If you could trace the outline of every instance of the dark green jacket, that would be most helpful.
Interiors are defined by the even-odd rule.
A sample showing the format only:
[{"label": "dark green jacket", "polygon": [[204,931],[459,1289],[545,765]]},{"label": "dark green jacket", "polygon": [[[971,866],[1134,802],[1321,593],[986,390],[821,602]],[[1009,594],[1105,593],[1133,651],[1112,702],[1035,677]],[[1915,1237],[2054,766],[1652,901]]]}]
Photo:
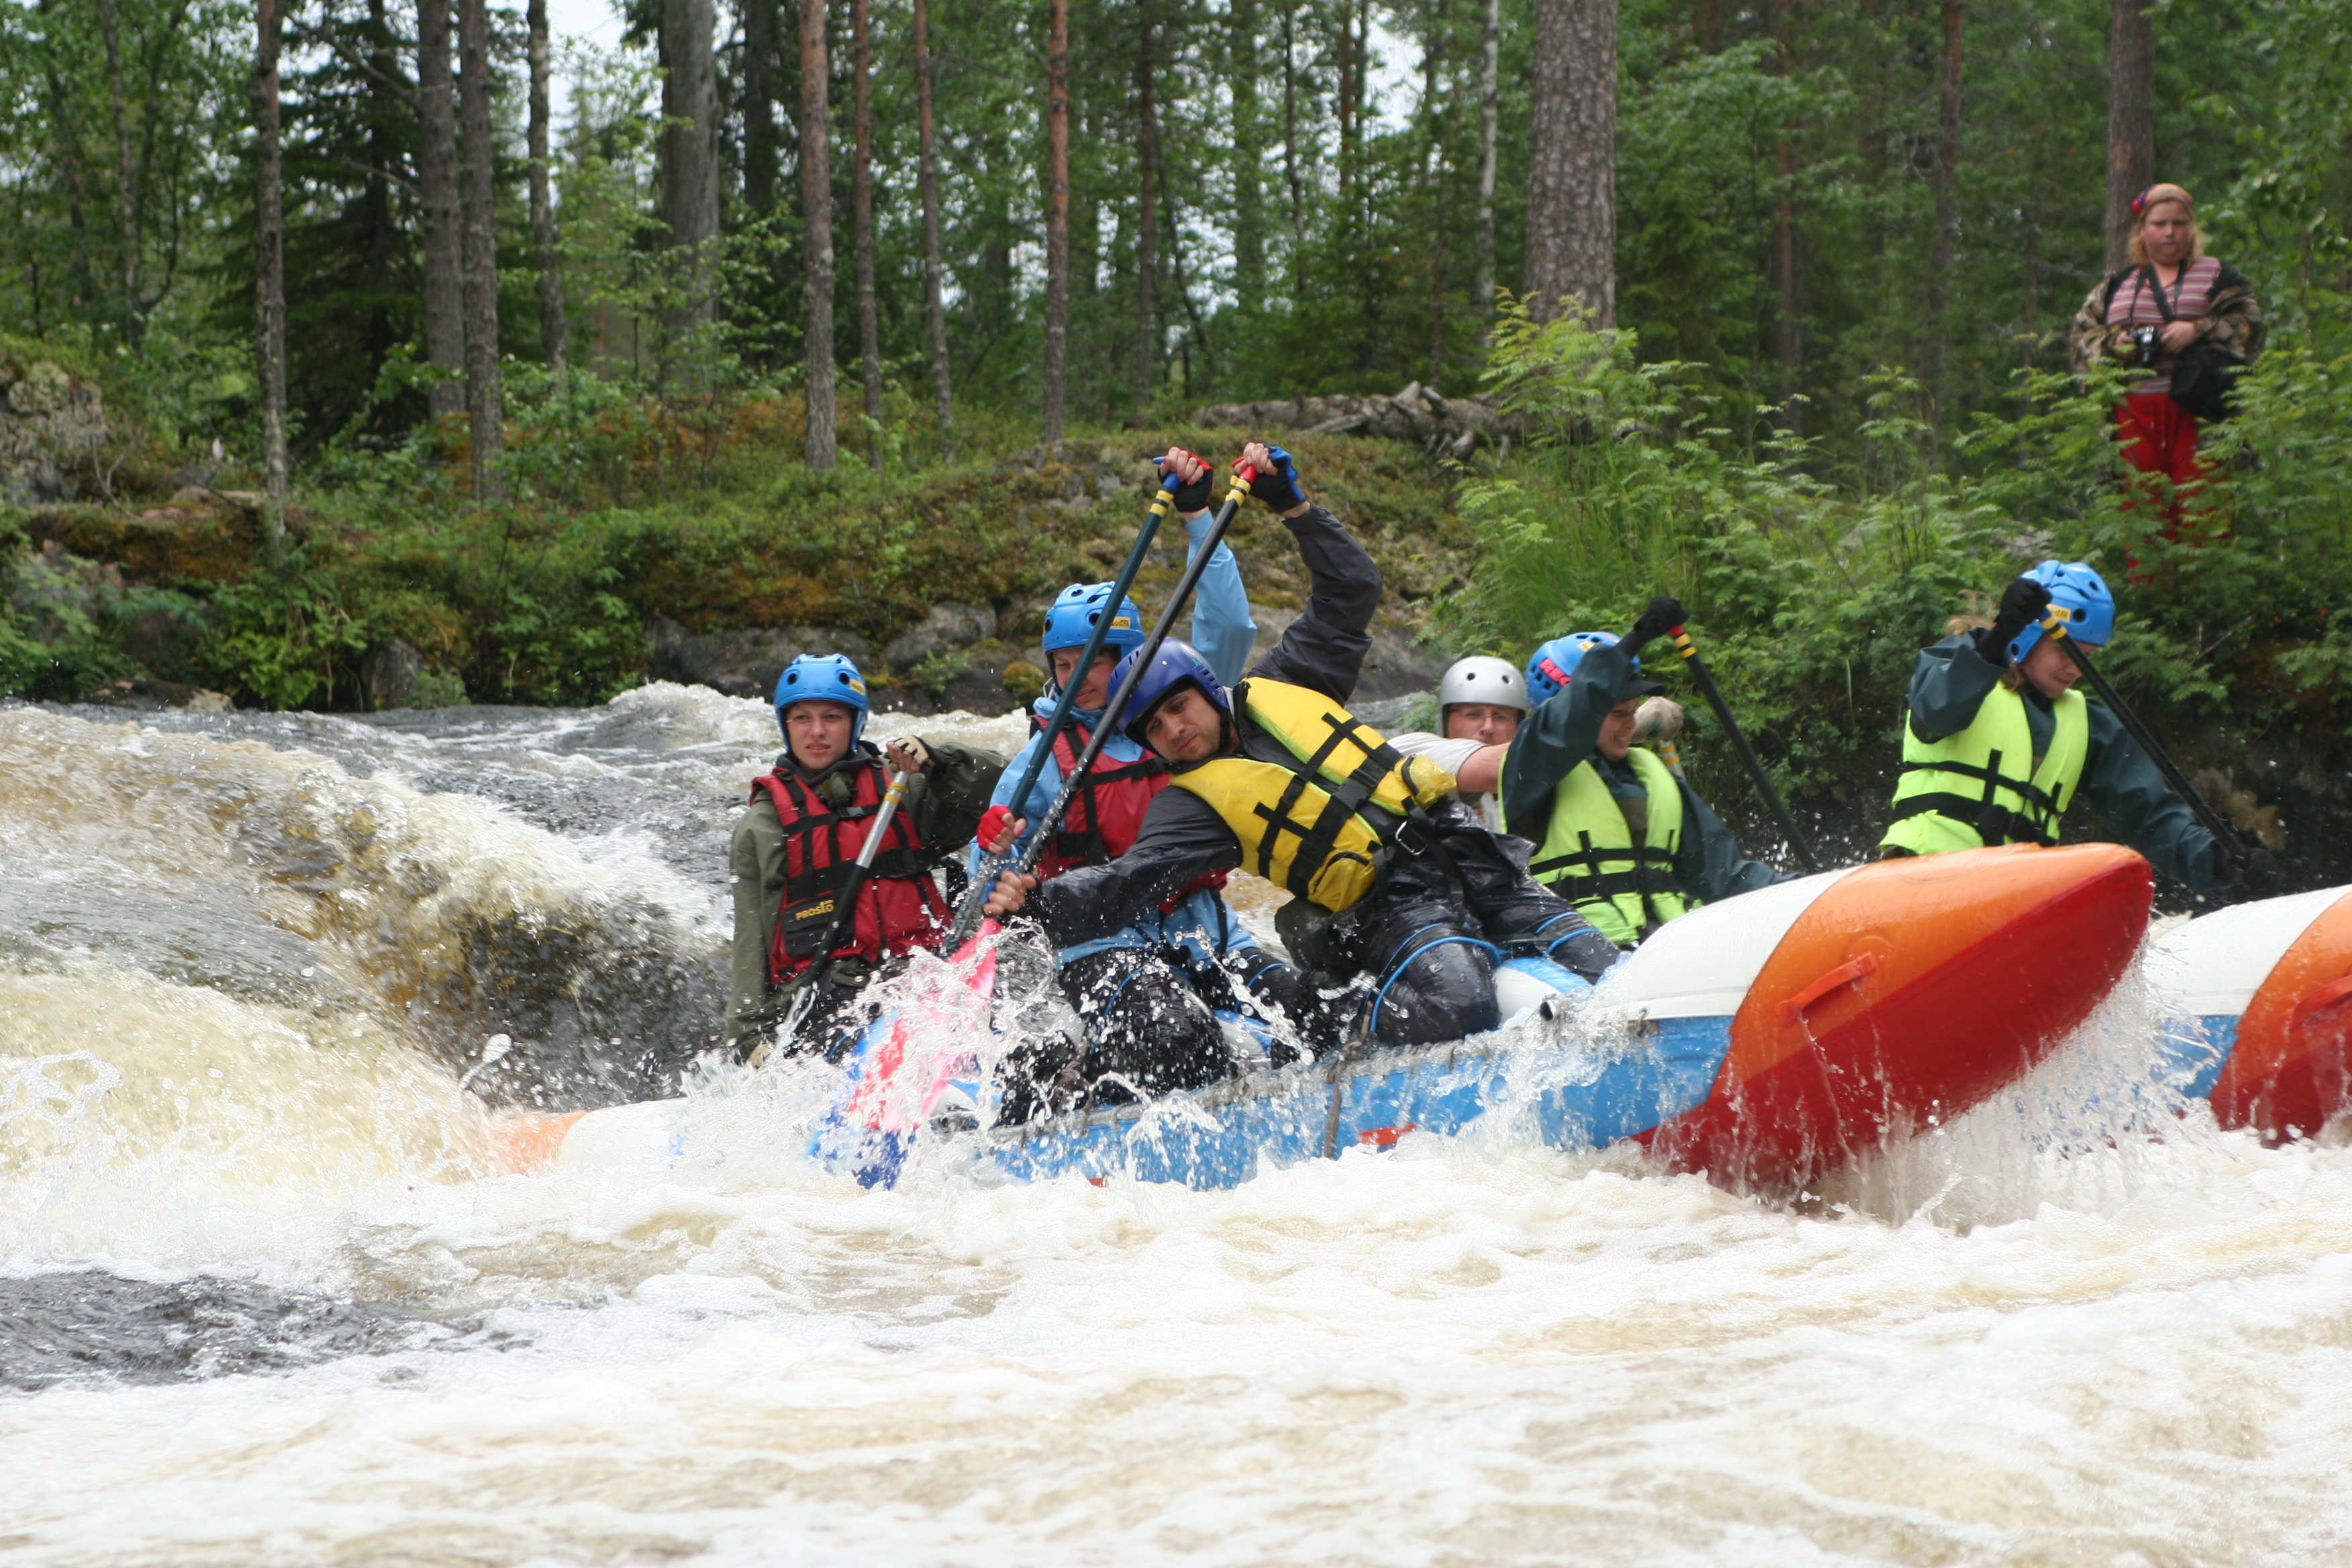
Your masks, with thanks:
[{"label": "dark green jacket", "polygon": [[[783,888],[783,832],[772,801],[761,790],[739,818],[732,832],[730,858],[734,910],[729,1038],[735,1041],[774,1026],[790,1008],[795,987],[770,988],[769,959]],[[922,841],[924,858],[937,868],[959,859],[974,835],[1005,759],[992,752],[955,742],[926,740],[931,757],[929,771],[910,780],[902,809]],[[870,972],[864,961],[844,960],[832,966],[827,983],[851,988],[863,984]],[[845,798],[848,782],[835,775],[817,778],[815,787],[822,795]],[[778,757],[778,768],[793,766],[788,752]]]},{"label": "dark green jacket", "polygon": [[[2096,809],[2107,832],[2147,858],[2158,869],[2198,891],[2213,890],[2230,882],[2228,866],[2213,838],[2198,822],[2190,806],[2173,793],[2161,773],[2104,702],[2087,700],[2088,752],[2074,797]],[[1932,742],[1965,730],[2000,678],[2002,668],[1981,656],[1975,633],[1963,631],[1920,650],[1909,690],[1909,724],[1920,741]],[[2046,753],[2056,728],[2052,706],[2028,681],[2021,690],[2036,760]]]},{"label": "dark green jacket", "polygon": [[[1631,767],[1615,765],[1597,752],[1597,741],[1602,723],[1633,678],[1630,658],[1617,647],[1595,647],[1583,656],[1569,686],[1542,703],[1519,729],[1507,754],[1502,775],[1502,806],[1511,833],[1540,845],[1549,827],[1557,787],[1579,763],[1590,762],[1616,799],[1647,799]],[[1673,868],[1681,893],[1710,903],[1789,879],[1770,865],[1743,858],[1729,830],[1685,782],[1678,781],[1684,813],[1683,838]]]}]

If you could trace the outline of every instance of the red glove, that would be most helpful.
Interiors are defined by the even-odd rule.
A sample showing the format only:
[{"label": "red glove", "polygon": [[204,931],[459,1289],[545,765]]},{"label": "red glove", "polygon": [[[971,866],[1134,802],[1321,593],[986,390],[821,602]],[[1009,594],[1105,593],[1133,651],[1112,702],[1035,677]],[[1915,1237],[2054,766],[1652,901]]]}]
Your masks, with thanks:
[{"label": "red glove", "polygon": [[1013,816],[1011,807],[1001,804],[989,806],[981,819],[975,836],[986,853],[1003,854],[1010,846],[1014,835],[1010,831]]}]

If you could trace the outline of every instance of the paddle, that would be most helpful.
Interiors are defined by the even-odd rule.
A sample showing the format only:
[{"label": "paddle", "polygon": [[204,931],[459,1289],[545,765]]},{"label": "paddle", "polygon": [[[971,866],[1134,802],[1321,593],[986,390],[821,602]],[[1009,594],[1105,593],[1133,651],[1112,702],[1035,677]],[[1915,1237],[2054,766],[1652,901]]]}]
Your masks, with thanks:
[{"label": "paddle", "polygon": [[[893,1184],[916,1133],[943,1096],[958,1067],[970,1058],[971,1050],[940,1052],[924,1095],[911,1115],[901,1114],[894,1085],[908,1057],[908,1026],[903,1013],[892,1012],[885,1032],[881,1019],[861,1037],[843,1100],[825,1116],[811,1142],[811,1156],[832,1163],[846,1158],[858,1183],[866,1187]],[[1133,692],[1212,561],[1256,473],[1237,463],[1235,482],[1150,634],[1127,663],[1128,674],[1109,695],[1098,722],[1013,868],[1021,875],[1031,874],[1090,768],[1113,733]],[[941,1001],[932,1000],[926,1008],[929,1034],[944,1037],[985,1030],[995,975],[994,952],[979,951],[981,942],[1002,931],[998,921],[984,918],[971,937],[956,947],[952,963],[974,965],[964,995],[956,999],[955,1017]],[[993,875],[973,883],[976,891],[994,885]],[[856,1136],[845,1147],[839,1135],[845,1124]]]},{"label": "paddle", "polygon": [[1236,463],[1236,479],[1201,547],[1188,564],[1160,618],[1145,640],[1127,662],[1128,674],[1108,699],[1102,718],[1063,781],[1059,793],[1035,828],[1014,869],[1021,875],[1032,875],[1052,832],[1080,789],[1084,776],[1117,729],[1129,700],[1171,630],[1174,622],[1206,570],[1255,477],[1255,469]]},{"label": "paddle", "polygon": [[887,787],[859,852],[839,890],[815,956],[801,978],[799,992],[776,1037],[788,1041],[794,1037],[810,1011],[819,989],[833,964],[835,951],[843,938],[845,923],[853,920],[856,904],[883,839],[904,798],[908,775],[886,770]]},{"label": "paddle", "polygon": [[2068,611],[2054,605],[2042,625],[2044,633],[2059,642],[2109,709],[2156,764],[2176,794],[2181,797],[2215,840],[2235,872],[2243,870],[2248,859],[2244,846],[2190,784],[2181,770],[2095,665],[2082,645],[2067,634]]},{"label": "paddle", "polygon": [[1678,651],[1720,722],[1724,726],[1801,861],[1810,873],[1821,869],[1810,845],[1798,827],[1756,752],[1685,628],[1679,626],[1668,629]]},{"label": "paddle", "polygon": [[[1129,554],[1113,583],[1105,613],[1098,616],[1068,680],[1063,684],[1046,724],[1039,735],[1010,800],[1015,813],[1025,803],[1075,707],[1077,692],[1099,655],[1111,625],[1152,544],[1159,526],[1171,510],[1174,494],[1182,479],[1172,470],[1163,478]],[[985,896],[1008,857],[988,853],[984,847],[980,864],[958,909],[945,946],[958,950],[976,933]]]}]

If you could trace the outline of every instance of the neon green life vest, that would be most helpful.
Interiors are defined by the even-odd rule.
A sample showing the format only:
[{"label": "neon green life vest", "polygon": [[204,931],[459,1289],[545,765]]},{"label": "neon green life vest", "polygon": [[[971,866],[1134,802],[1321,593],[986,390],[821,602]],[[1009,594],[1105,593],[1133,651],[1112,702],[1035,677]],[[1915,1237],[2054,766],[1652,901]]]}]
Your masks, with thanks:
[{"label": "neon green life vest", "polygon": [[1557,787],[1548,832],[1528,870],[1575,906],[1594,929],[1622,947],[1631,948],[1653,931],[1699,904],[1678,889],[1672,869],[1685,827],[1679,782],[1653,751],[1634,746],[1625,757],[1648,796],[1643,842],[1636,847],[1623,810],[1591,762],[1580,763]]},{"label": "neon green life vest", "polygon": [[1904,723],[1902,771],[1893,798],[1895,818],[1880,844],[1923,856],[2010,843],[2056,844],[2061,816],[2076,792],[2088,751],[2087,703],[2081,693],[2070,690],[2053,701],[2055,727],[2049,751],[2029,778],[2022,776],[2033,752],[2023,694],[2000,685],[1990,692],[1967,728],[1937,742],[1921,742],[1907,721]]},{"label": "neon green life vest", "polygon": [[1233,689],[1234,702],[1258,728],[1277,738],[1297,761],[1294,767],[1240,756],[1214,758],[1171,773],[1169,783],[1206,801],[1234,832],[1243,852],[1242,867],[1333,912],[1346,910],[1365,897],[1376,883],[1381,839],[1357,812],[1368,803],[1399,817],[1434,804],[1454,790],[1454,777],[1426,759],[1404,756],[1341,706],[1308,689],[1259,679],[1243,681]]}]

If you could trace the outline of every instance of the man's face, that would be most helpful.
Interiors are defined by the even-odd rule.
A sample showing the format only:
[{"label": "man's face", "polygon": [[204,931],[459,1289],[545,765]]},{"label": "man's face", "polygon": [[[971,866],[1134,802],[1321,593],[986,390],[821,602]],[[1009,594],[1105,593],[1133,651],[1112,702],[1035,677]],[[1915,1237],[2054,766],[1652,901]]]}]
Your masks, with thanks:
[{"label": "man's face", "polygon": [[[1078,710],[1099,710],[1107,702],[1111,676],[1117,666],[1118,656],[1115,651],[1106,650],[1099,653],[1079,687],[1074,706]],[[1059,688],[1068,685],[1083,647],[1052,649],[1048,656],[1055,681]]]},{"label": "man's face", "polygon": [[2081,678],[2081,669],[2056,638],[2045,635],[2029,650],[2020,668],[2026,679],[2046,699],[2053,700],[2064,694]]},{"label": "man's face", "polygon": [[785,730],[789,750],[801,768],[814,773],[842,759],[849,751],[856,716],[847,705],[825,700],[803,700],[793,704],[785,710]]},{"label": "man's face", "polygon": [[1223,713],[1197,687],[1186,686],[1166,700],[1152,712],[1145,726],[1145,742],[1153,752],[1171,763],[1186,764],[1205,761],[1215,753],[1223,738]]},{"label": "man's face", "polygon": [[1444,733],[1446,739],[1475,741],[1486,745],[1507,744],[1515,736],[1522,716],[1517,709],[1502,705],[1474,703],[1451,704],[1445,710]]},{"label": "man's face", "polygon": [[1635,718],[1642,698],[1628,698],[1613,707],[1604,720],[1599,734],[1597,748],[1602,755],[1613,763],[1623,761],[1631,747],[1635,726]]}]

